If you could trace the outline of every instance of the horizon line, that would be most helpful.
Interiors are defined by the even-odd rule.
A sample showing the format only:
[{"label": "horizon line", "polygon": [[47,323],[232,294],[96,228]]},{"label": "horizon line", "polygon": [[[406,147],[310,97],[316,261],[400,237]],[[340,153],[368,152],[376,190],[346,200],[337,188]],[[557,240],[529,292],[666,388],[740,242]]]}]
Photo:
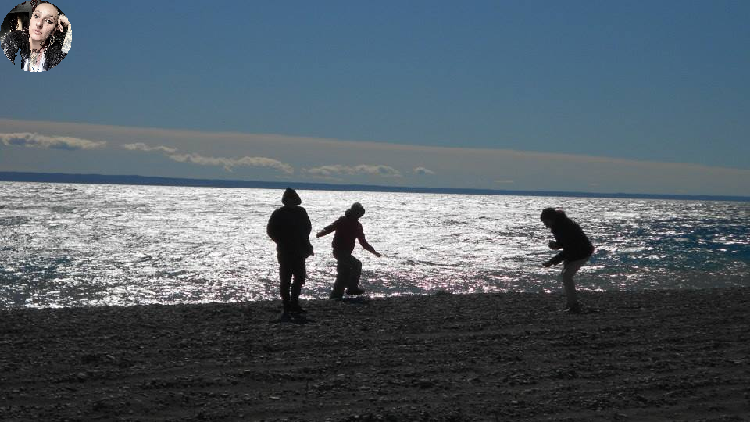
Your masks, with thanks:
[{"label": "horizon line", "polygon": [[476,188],[421,187],[415,186],[410,187],[360,184],[342,184],[303,182],[250,181],[223,179],[204,179],[132,175],[109,175],[90,173],[51,173],[29,172],[0,172],[0,181],[17,182],[124,185],[226,188],[252,188],[281,189],[293,186],[303,190],[332,191],[396,192],[409,193],[468,195],[496,195],[549,196],[599,198],[650,199],[696,200],[740,202],[750,202],[750,196],[732,195],[684,194],[654,194],[617,192],[613,193],[573,191],[515,190],[507,190]]}]

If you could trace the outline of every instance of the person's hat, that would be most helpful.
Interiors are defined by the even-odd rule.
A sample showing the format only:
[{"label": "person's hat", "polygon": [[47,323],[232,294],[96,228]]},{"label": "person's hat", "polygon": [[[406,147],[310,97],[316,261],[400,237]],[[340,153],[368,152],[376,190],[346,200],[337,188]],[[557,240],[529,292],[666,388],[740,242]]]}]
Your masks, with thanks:
[{"label": "person's hat", "polygon": [[350,211],[360,216],[364,215],[365,214],[365,210],[363,206],[358,202],[354,202],[356,203],[353,203],[350,209]]},{"label": "person's hat", "polygon": [[288,187],[284,192],[282,199],[282,203],[285,205],[293,205],[291,206],[299,205],[303,202],[294,189]]}]

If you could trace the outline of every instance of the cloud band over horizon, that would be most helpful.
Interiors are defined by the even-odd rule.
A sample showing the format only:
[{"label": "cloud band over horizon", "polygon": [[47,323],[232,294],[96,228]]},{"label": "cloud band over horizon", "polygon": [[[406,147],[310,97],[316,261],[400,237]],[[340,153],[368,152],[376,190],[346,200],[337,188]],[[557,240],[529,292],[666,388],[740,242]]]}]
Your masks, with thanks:
[{"label": "cloud band over horizon", "polygon": [[[0,171],[15,171],[119,174],[224,179],[229,174],[241,180],[326,181],[359,184],[386,184],[397,186],[498,189],[531,190],[582,191],[660,194],[701,194],[750,196],[750,170],[704,166],[699,164],[654,162],[605,157],[495,149],[434,147],[261,134],[223,133],[123,127],[70,123],[0,120]],[[74,160],[51,155],[54,150],[73,151],[79,158]]]}]

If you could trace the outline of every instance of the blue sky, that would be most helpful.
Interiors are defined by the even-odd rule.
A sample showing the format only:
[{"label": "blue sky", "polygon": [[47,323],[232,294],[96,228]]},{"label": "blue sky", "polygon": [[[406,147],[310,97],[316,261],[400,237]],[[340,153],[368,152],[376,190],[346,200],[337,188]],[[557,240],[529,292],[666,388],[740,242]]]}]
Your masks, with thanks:
[{"label": "blue sky", "polygon": [[[554,189],[611,192],[750,195],[750,138],[750,2],[744,1],[378,1],[252,1],[218,5],[206,1],[130,2],[56,1],[74,25],[72,51],[62,64],[46,74],[26,74],[8,61],[0,66],[4,89],[0,113],[0,170],[87,172],[195,177],[538,190]],[[57,138],[89,140],[97,147],[55,148]]]}]

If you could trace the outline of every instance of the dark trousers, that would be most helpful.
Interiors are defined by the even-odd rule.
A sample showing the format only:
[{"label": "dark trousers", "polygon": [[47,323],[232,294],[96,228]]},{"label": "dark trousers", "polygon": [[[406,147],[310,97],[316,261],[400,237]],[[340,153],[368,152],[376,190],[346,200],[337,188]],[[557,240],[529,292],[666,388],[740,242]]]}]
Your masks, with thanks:
[{"label": "dark trousers", "polygon": [[[305,263],[305,258],[302,257],[278,254],[277,258],[280,266],[279,275],[280,273],[280,294],[286,308],[290,303],[297,304],[301,290],[306,278]],[[295,279],[292,284],[292,277]]]},{"label": "dark trousers", "polygon": [[333,288],[332,296],[339,296],[343,295],[345,289],[358,287],[362,269],[362,263],[349,252],[341,250],[334,249],[333,255],[337,260],[337,276]]},{"label": "dark trousers", "polygon": [[582,259],[571,261],[564,261],[563,269],[561,273],[566,297],[566,306],[571,307],[578,306],[576,287],[574,282],[573,277],[588,260],[589,258]]}]

